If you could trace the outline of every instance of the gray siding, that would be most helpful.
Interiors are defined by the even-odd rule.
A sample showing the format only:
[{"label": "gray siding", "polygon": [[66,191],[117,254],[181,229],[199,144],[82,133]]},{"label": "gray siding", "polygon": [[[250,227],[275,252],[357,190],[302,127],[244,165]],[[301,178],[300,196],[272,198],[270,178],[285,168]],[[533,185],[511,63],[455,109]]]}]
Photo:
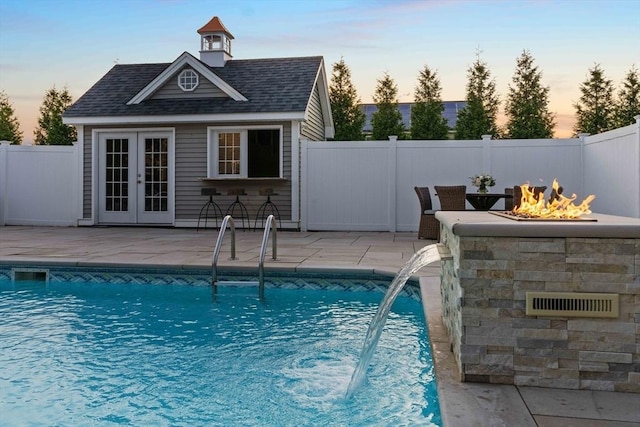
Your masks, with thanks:
[{"label": "gray siding", "polygon": [[92,166],[91,162],[92,154],[92,127],[88,126],[84,126],[83,169],[83,216],[82,214],[83,219],[91,219],[91,188]]},{"label": "gray siding", "polygon": [[[207,124],[181,124],[174,126],[176,138],[175,145],[175,220],[184,220],[197,219],[203,204],[207,201],[207,197],[201,195],[200,190],[205,185],[200,179],[207,177]],[[287,181],[270,182],[246,181],[241,183],[227,182],[206,183],[207,186],[215,187],[223,195],[214,197],[224,213],[235,197],[226,195],[230,189],[244,188],[247,195],[241,197],[247,208],[253,224],[258,208],[267,198],[258,194],[260,188],[271,187],[277,195],[270,198],[278,206],[282,220],[291,220],[291,122],[280,123],[224,123],[231,126],[279,125],[283,126],[283,175]],[[92,127],[86,126],[84,130],[84,157],[83,218],[87,219],[91,217],[91,185]],[[140,124],[125,127],[144,129]],[[122,129],[126,126],[113,126]],[[108,127],[100,126],[101,130]]]},{"label": "gray siding", "polygon": [[318,88],[315,84],[306,113],[306,120],[302,134],[302,135],[310,140],[321,141],[326,140],[325,135],[325,125],[322,112]]},{"label": "gray siding", "polygon": [[178,85],[178,77],[183,68],[174,75],[161,87],[152,95],[151,99],[194,98],[228,97],[229,96],[226,94],[199,73],[195,72],[199,75],[199,83],[195,90],[190,92],[183,91]]},{"label": "gray siding", "polygon": [[226,195],[230,189],[244,188],[247,195],[239,197],[247,208],[253,226],[258,207],[266,200],[266,196],[259,195],[259,189],[268,187],[273,189],[277,195],[270,198],[277,205],[282,219],[291,220],[291,125],[287,122],[281,123],[224,123],[225,126],[232,126],[279,125],[283,125],[283,175],[287,181],[276,182],[245,181],[241,182],[223,181],[204,183],[200,179],[206,177],[207,169],[207,124],[188,124],[176,126],[176,220],[184,220],[197,219],[201,209],[209,197],[200,195],[201,187],[206,186],[216,188],[221,195],[213,197],[224,213],[231,203],[235,200],[235,196]]}]

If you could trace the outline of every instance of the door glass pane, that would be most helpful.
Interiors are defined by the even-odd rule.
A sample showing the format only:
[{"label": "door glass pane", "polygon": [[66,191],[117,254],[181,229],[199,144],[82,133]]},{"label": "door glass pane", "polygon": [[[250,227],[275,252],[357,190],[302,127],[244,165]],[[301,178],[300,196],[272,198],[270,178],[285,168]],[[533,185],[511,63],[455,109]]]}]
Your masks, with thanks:
[{"label": "door glass pane", "polygon": [[168,194],[166,190],[168,181],[168,138],[145,138],[145,150],[144,154],[145,164],[144,208],[146,212],[166,212],[168,204]]},{"label": "door glass pane", "polygon": [[128,211],[128,204],[127,200],[129,172],[128,157],[128,139],[111,138],[106,140],[106,178],[105,205],[106,211],[115,212],[124,212]]}]

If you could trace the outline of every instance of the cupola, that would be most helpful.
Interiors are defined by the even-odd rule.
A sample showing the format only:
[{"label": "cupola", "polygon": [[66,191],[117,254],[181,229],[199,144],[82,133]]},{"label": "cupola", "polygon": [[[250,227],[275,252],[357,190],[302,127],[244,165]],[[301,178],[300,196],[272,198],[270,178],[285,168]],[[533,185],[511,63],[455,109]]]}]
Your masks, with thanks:
[{"label": "cupola", "polygon": [[200,60],[211,67],[223,67],[227,61],[232,59],[231,50],[231,42],[234,38],[232,34],[226,29],[217,16],[214,16],[211,20],[197,31],[201,37]]}]

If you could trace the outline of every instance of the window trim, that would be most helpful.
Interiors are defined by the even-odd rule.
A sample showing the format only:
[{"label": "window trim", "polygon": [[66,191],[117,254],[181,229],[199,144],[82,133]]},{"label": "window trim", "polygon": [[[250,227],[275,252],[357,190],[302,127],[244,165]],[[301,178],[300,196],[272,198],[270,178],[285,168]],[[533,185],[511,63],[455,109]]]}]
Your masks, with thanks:
[{"label": "window trim", "polygon": [[[253,125],[251,126],[211,126],[207,127],[207,178],[232,179],[236,179],[240,178],[247,179],[253,178],[248,176],[248,130],[279,130],[279,176],[266,178],[284,178],[284,172],[283,168],[284,162],[284,125]],[[218,133],[231,133],[238,132],[241,134],[240,173],[231,175],[227,174],[220,174],[218,170]],[[255,178],[259,180],[264,178]]]},{"label": "window trim", "polygon": [[[199,85],[199,77],[198,73],[194,70],[190,68],[186,68],[182,70],[178,76],[178,85],[181,90],[185,92],[193,92]],[[195,83],[193,87],[189,89],[184,86],[183,85],[183,80],[182,82],[183,76],[187,73],[192,73],[195,78]]]}]

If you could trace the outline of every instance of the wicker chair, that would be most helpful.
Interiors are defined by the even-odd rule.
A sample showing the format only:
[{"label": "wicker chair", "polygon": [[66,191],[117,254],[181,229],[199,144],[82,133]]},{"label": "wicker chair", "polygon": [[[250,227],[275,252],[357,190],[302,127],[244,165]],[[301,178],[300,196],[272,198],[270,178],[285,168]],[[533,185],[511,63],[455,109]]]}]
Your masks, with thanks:
[{"label": "wicker chair", "polygon": [[[519,207],[521,202],[522,196],[522,191],[520,186],[514,186],[512,190],[513,192],[513,198],[512,200],[513,204],[510,210]],[[533,191],[535,199],[538,199],[540,193],[544,193],[547,187],[545,186],[534,186],[528,188]],[[505,205],[506,207],[506,202]]]},{"label": "wicker chair", "polygon": [[504,204],[505,206],[505,211],[512,211],[514,207],[515,200],[514,195],[514,187],[505,187],[504,191],[506,195],[510,195],[513,197],[509,198],[505,198]]},{"label": "wicker chair", "polygon": [[435,218],[435,212],[432,208],[432,203],[429,188],[427,187],[416,187],[414,188],[420,202],[420,206],[421,210],[418,237],[420,239],[426,239],[439,240],[439,223]]},{"label": "wicker chair", "polygon": [[441,210],[452,211],[457,211],[466,210],[466,185],[460,185],[458,186],[434,186],[437,195],[440,201]]}]

